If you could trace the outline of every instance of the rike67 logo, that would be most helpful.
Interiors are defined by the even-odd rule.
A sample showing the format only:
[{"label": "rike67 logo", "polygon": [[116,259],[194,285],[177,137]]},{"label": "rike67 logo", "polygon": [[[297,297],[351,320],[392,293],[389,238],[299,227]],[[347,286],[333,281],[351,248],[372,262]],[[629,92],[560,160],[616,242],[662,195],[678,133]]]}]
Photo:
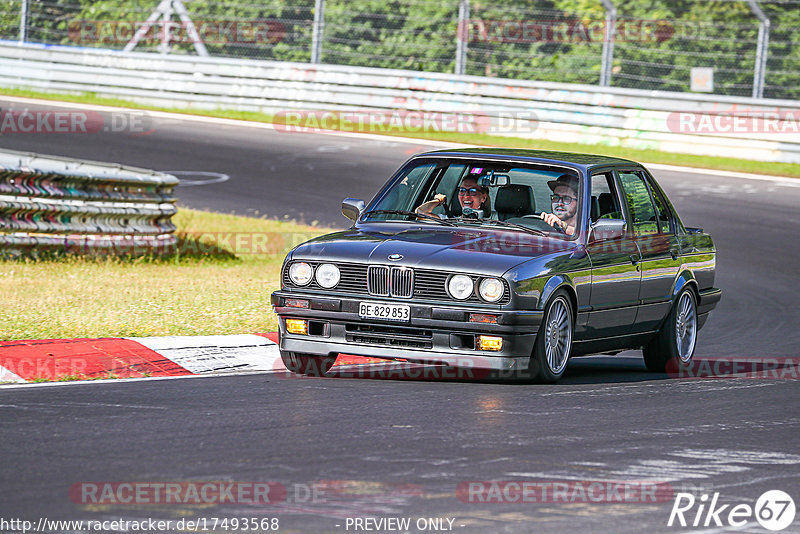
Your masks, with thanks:
[{"label": "rike67 logo", "polygon": [[726,526],[739,529],[750,526],[751,521],[755,520],[764,528],[771,531],[781,531],[791,525],[795,518],[796,511],[795,504],[791,496],[780,490],[769,490],[762,494],[753,505],[747,503],[725,504],[719,504],[719,492],[714,493],[709,501],[709,494],[703,494],[698,498],[691,493],[677,493],[669,518],[667,526],[688,527],[702,527],[706,528],[712,526],[721,527]]}]

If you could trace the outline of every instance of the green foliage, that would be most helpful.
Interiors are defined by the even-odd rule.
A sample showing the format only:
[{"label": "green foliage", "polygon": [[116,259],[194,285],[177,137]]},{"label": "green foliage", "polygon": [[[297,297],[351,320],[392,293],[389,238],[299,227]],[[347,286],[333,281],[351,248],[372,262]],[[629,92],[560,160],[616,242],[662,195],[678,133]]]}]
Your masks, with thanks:
[{"label": "green foliage", "polygon": [[0,0],[0,38],[7,39],[17,39],[19,35],[19,28],[21,8],[21,0]]},{"label": "green foliage", "polygon": [[334,0],[326,2],[324,44],[322,61],[326,62],[378,67],[433,71],[453,71],[456,46],[455,42],[458,9],[457,2],[417,1]]},{"label": "green foliage", "polygon": [[[325,0],[325,22],[321,61],[329,63],[453,73],[459,38],[467,38],[466,72],[471,75],[576,83],[599,83],[605,13],[601,0],[471,0],[469,22],[458,31],[459,0]],[[745,0],[632,0],[616,3],[617,28],[611,84],[618,87],[689,91],[691,67],[713,67],[715,94],[749,96],[752,92],[759,22]],[[199,25],[237,20],[241,25],[264,20],[269,23],[268,39],[248,39],[210,32],[205,41],[211,55],[304,62],[310,61],[315,0],[184,0],[191,17]],[[144,21],[158,4],[158,0],[36,0],[30,2],[29,41],[122,49],[126,41],[113,31],[114,23]],[[795,1],[767,0],[759,2],[772,22],[766,77],[765,97],[800,99],[800,9]],[[21,0],[0,0],[0,39],[18,38]],[[100,21],[110,22],[101,33],[80,32],[84,25]],[[172,53],[195,53],[189,41],[173,43]],[[156,51],[160,42],[155,34],[136,49]],[[594,28],[584,36],[581,31]]]},{"label": "green foliage", "polygon": [[769,53],[766,72],[764,98],[785,98],[800,99],[800,5],[795,4],[790,6],[776,5],[763,5],[764,11],[773,23],[770,36]]}]

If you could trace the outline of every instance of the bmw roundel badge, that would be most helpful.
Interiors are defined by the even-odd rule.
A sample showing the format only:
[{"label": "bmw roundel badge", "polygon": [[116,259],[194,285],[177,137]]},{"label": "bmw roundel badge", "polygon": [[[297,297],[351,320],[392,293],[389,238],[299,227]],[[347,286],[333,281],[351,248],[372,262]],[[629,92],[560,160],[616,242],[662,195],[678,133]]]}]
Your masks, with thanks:
[{"label": "bmw roundel badge", "polygon": [[400,254],[396,253],[394,253],[390,255],[389,254],[388,259],[391,261],[398,261],[402,259],[403,259],[404,256]]}]

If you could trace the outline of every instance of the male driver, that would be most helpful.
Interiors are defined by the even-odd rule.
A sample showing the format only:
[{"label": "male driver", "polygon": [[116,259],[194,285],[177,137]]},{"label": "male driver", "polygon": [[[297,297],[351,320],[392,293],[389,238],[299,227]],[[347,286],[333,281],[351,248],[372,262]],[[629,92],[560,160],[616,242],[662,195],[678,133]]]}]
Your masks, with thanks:
[{"label": "male driver", "polygon": [[551,196],[552,208],[552,213],[541,212],[541,218],[546,222],[555,228],[558,228],[568,235],[573,235],[575,231],[577,223],[576,219],[578,200],[578,178],[569,174],[563,174],[555,180],[547,181],[548,185],[553,192]]}]

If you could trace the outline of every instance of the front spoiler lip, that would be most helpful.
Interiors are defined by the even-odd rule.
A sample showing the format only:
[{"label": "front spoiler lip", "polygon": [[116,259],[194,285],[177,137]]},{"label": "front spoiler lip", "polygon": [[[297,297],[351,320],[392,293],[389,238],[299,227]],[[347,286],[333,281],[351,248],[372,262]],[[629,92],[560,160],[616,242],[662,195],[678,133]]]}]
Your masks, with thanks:
[{"label": "front spoiler lip", "polygon": [[427,364],[445,364],[452,367],[502,371],[521,370],[526,369],[529,361],[529,356],[490,356],[483,353],[477,353],[473,355],[460,353],[456,354],[439,351],[417,351],[373,345],[364,345],[326,341],[302,337],[288,336],[281,332],[280,347],[282,351],[307,353],[312,354],[326,354],[339,353],[390,360],[403,360],[414,363]]}]

